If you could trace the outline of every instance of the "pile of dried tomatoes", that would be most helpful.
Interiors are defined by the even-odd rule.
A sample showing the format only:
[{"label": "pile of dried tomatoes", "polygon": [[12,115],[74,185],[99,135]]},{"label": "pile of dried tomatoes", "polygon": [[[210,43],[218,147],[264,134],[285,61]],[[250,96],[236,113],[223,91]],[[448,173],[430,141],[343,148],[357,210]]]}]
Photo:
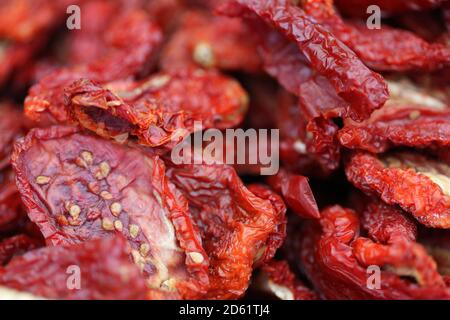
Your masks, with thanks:
[{"label": "pile of dried tomatoes", "polygon": [[[0,2],[0,84],[1,92],[0,145],[0,298],[15,296],[58,299],[231,299],[260,297],[286,299],[450,299],[450,79],[450,2],[445,0],[295,0],[5,0]],[[259,174],[259,164],[237,165],[203,161],[179,164],[171,159],[171,151],[196,130],[194,123],[200,121],[205,129],[279,129],[279,171],[270,177]],[[69,8],[79,15],[79,27],[69,28]],[[371,25],[378,12],[367,8],[379,8],[379,24]]]}]

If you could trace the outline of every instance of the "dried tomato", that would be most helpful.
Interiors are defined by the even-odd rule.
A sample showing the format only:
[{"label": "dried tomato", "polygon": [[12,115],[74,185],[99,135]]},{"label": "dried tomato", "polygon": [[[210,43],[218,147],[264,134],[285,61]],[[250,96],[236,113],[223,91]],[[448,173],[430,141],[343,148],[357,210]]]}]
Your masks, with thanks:
[{"label": "dried tomato", "polygon": [[374,112],[369,119],[361,123],[347,121],[346,125],[339,131],[338,136],[340,143],[348,148],[365,150],[377,153],[383,152],[394,146],[404,146],[420,148],[441,148],[450,146],[450,114],[445,101],[438,95],[422,92],[415,86],[406,82],[391,82],[389,86],[391,90],[391,98],[384,107]]},{"label": "dried tomato", "polygon": [[216,299],[224,299],[237,298],[243,295],[249,284],[250,278],[254,267],[272,258],[276,250],[280,246],[285,235],[285,208],[281,199],[268,189],[261,186],[252,186],[247,189],[242,182],[233,168],[225,165],[217,164],[210,165],[202,164],[189,164],[171,167],[168,171],[168,175],[172,181],[188,199],[191,213],[200,229],[205,249],[210,259],[210,287],[205,298]]},{"label": "dried tomato", "polygon": [[242,70],[250,72],[258,72],[261,68],[261,62],[256,49],[257,45],[249,27],[245,22],[237,18],[232,18],[217,16],[212,16],[207,12],[193,11],[185,14],[178,28],[165,47],[162,53],[161,64],[162,69],[168,71],[191,67],[214,68],[228,70]]},{"label": "dried tomato", "polygon": [[32,41],[35,37],[47,32],[65,18],[66,8],[71,4],[77,4],[81,1],[57,0],[59,1],[45,0],[4,0],[0,6],[0,37],[15,41],[24,43]]},{"label": "dried tomato", "polygon": [[396,242],[389,245],[378,244],[369,239],[361,237],[355,240],[354,247],[354,252],[355,256],[361,265],[365,266],[376,265],[382,267],[386,266],[389,271],[402,276],[410,276],[414,278],[420,286],[426,286],[445,287],[444,281],[438,272],[436,263],[427,253],[424,247],[415,243],[404,241]]},{"label": "dried tomato", "polygon": [[120,237],[92,240],[79,244],[70,244],[47,247],[31,251],[15,258],[4,268],[0,268],[0,284],[10,288],[31,293],[36,296],[57,299],[146,299],[148,290],[144,280],[137,267],[129,259],[129,252],[126,241]]},{"label": "dried tomato", "polygon": [[[244,15],[246,10],[253,12],[296,44],[311,66],[318,74],[325,77],[330,83],[339,97],[347,101],[350,105],[345,111],[352,119],[359,120],[367,118],[372,111],[381,107],[388,97],[388,91],[382,77],[366,68],[353,52],[324,28],[319,25],[300,8],[284,0],[267,0],[261,1],[237,0],[230,3],[221,10],[233,15]],[[242,6],[241,10],[238,5]]]},{"label": "dried tomato", "polygon": [[367,152],[355,152],[350,158],[346,166],[346,173],[348,180],[358,188],[369,194],[375,194],[388,204],[398,205],[406,211],[411,213],[418,221],[428,227],[443,228],[450,228],[450,206],[449,183],[450,169],[448,165],[420,154],[411,152],[400,152],[384,154],[378,157]]},{"label": "dried tomato", "polygon": [[258,279],[257,278],[259,288],[281,300],[317,300],[318,298],[316,294],[304,285],[301,281],[296,278],[295,274],[291,271],[287,261],[281,261],[271,260],[261,267],[261,273]]},{"label": "dried tomato", "polygon": [[442,277],[437,271],[436,262],[428,254],[423,246],[415,242],[417,238],[417,228],[414,222],[398,208],[387,205],[378,200],[371,200],[362,212],[361,223],[364,229],[366,229],[371,239],[361,238],[356,239],[354,243],[354,253],[359,262],[365,266],[375,265],[384,266],[390,271],[400,275],[413,277],[420,285],[425,286],[429,285],[442,286],[444,285]]},{"label": "dried tomato", "polygon": [[315,155],[322,167],[331,171],[337,169],[340,163],[341,149],[337,139],[338,127],[333,121],[332,119],[326,119],[321,116],[310,121],[306,127],[307,133],[311,138],[307,143],[307,150]]},{"label": "dried tomato", "polygon": [[132,258],[146,276],[153,298],[166,297],[195,297],[205,292],[208,282],[208,258],[202,247],[201,240],[188,213],[187,201],[167,180],[163,163],[157,157],[148,155],[136,149],[77,132],[76,128],[60,126],[54,126],[46,129],[34,129],[23,139],[16,143],[12,160],[22,201],[26,205],[30,219],[38,225],[48,244],[54,245],[70,243],[79,243],[90,239],[122,234],[126,237],[131,247]]},{"label": "dried tomato", "polygon": [[145,6],[146,11],[149,13],[151,18],[155,21],[167,32],[172,32],[174,28],[175,28],[187,7],[187,0],[153,0],[151,1],[146,1]]},{"label": "dried tomato", "polygon": [[21,135],[23,135],[25,131],[26,124],[23,116],[16,106],[10,103],[5,102],[0,104],[0,110],[1,114],[0,123],[0,170],[2,170],[9,165],[12,148],[13,141]]},{"label": "dried tomato", "polygon": [[4,265],[10,261],[14,256],[19,255],[36,248],[42,246],[42,243],[37,239],[30,238],[29,236],[23,234],[19,234],[5,239],[0,242],[0,265]]},{"label": "dried tomato", "polygon": [[8,41],[4,41],[0,43],[0,86],[6,85],[8,80],[13,76],[14,72],[20,72],[20,67],[24,65],[29,60],[33,57],[41,46],[43,41],[40,39],[32,43],[27,43],[23,44],[17,43],[13,43]]},{"label": "dried tomato", "polygon": [[297,236],[295,241],[299,241],[300,262],[310,280],[321,295],[328,299],[450,299],[450,289],[442,286],[442,283],[431,284],[422,286],[408,280],[400,278],[398,274],[386,270],[380,270],[379,287],[372,287],[369,278],[372,274],[364,267],[360,265],[353,252],[354,242],[359,234],[359,217],[354,211],[337,206],[333,206],[322,211],[320,224],[311,221],[305,225],[301,234]]},{"label": "dried tomato", "polygon": [[0,233],[7,233],[12,231],[16,229],[18,225],[21,221],[23,216],[21,210],[21,203],[19,194],[17,188],[15,184],[15,179],[14,174],[11,168],[8,168],[0,171],[0,181],[1,185],[0,190]]},{"label": "dried tomato", "polygon": [[20,73],[26,71],[26,64],[40,52],[44,48],[57,25],[64,21],[66,9],[70,4],[77,4],[82,1],[70,1],[64,0],[60,1],[42,0],[6,0],[1,2],[0,7],[0,36],[1,40],[0,51],[0,85],[6,85],[8,80],[16,76],[16,72]]},{"label": "dried tomato", "polygon": [[28,95],[24,102],[25,114],[33,120],[40,120],[43,115],[45,121],[56,122],[65,122],[69,119],[64,106],[64,88],[80,78],[88,78],[94,81],[105,83],[111,81],[123,79],[140,74],[148,69],[148,64],[152,62],[162,40],[162,33],[159,27],[150,21],[148,16],[143,10],[131,10],[124,13],[112,21],[104,36],[107,47],[104,56],[90,63],[59,69],[46,76],[37,84],[31,87]]},{"label": "dried tomato", "polygon": [[271,203],[273,210],[273,215],[275,215],[275,227],[269,235],[266,241],[266,245],[263,252],[261,248],[254,261],[256,268],[273,258],[277,251],[282,245],[286,237],[287,219],[285,215],[286,211],[286,207],[282,199],[267,186],[260,184],[249,184],[248,190],[261,199],[268,201]]},{"label": "dried tomato", "polygon": [[[28,92],[23,109],[8,102],[0,102],[0,231],[0,298],[103,299],[252,299],[257,298],[308,299],[450,299],[450,145],[450,100],[448,88],[450,77],[450,2],[441,0],[386,1],[322,0],[75,0],[0,0],[0,87],[4,101],[19,101]],[[72,4],[81,7],[81,29],[66,31],[64,26]],[[81,267],[81,290],[70,290],[70,271]],[[376,14],[365,10],[371,5],[381,6],[381,28],[376,29]]]},{"label": "dried tomato", "polygon": [[383,113],[372,116],[370,120],[362,124],[349,125],[339,131],[339,139],[342,145],[352,149],[356,148],[378,153],[385,151],[393,146],[406,146],[419,148],[444,147],[450,146],[450,112],[446,110],[444,111],[433,111],[426,107],[411,106],[413,107],[388,107],[389,110]]},{"label": "dried tomato", "polygon": [[318,74],[310,65],[307,59],[299,50],[296,44],[288,41],[285,37],[273,30],[264,30],[266,35],[259,49],[263,62],[265,71],[279,82],[286,90],[299,97],[300,103],[300,107],[305,119],[309,120],[319,116],[323,116],[327,118],[345,116],[346,114],[345,110],[350,108],[348,103],[336,93],[330,82],[324,77]]},{"label": "dried tomato", "polygon": [[425,247],[427,251],[433,258],[436,261],[439,273],[443,275],[444,279],[448,287],[449,283],[450,267],[450,239],[449,235],[446,231],[434,229],[427,229],[422,231],[419,238],[420,243]]},{"label": "dried tomato", "polygon": [[410,218],[399,208],[385,204],[381,201],[372,198],[365,206],[362,210],[361,223],[362,227],[366,230],[370,238],[379,243],[393,243],[401,241],[415,241],[417,238],[417,224]]},{"label": "dried tomato", "polygon": [[280,157],[285,167],[295,172],[305,175],[322,177],[328,175],[339,166],[340,158],[340,146],[336,137],[337,127],[331,119],[325,119],[320,117],[307,121],[295,98],[282,90],[278,96],[277,123],[280,130]]},{"label": "dried tomato", "polygon": [[380,7],[383,13],[388,14],[394,14],[403,12],[407,10],[424,10],[432,8],[439,6],[447,0],[444,0],[376,0],[335,0],[337,6],[341,10],[347,14],[358,16],[362,16],[366,15],[366,11],[368,7],[372,5],[376,5]]},{"label": "dried tomato", "polygon": [[194,130],[195,121],[200,121],[204,128],[214,127],[219,128],[233,127],[241,122],[247,108],[248,99],[245,92],[236,81],[212,71],[208,72],[198,71],[181,71],[174,73],[166,73],[156,74],[147,79],[136,82],[131,81],[109,85],[107,90],[89,81],[81,80],[75,83],[66,90],[66,105],[78,122],[86,128],[93,131],[102,136],[123,141],[130,135],[138,137],[140,143],[149,146],[158,146],[170,143],[177,143],[183,137]]},{"label": "dried tomato", "polygon": [[306,13],[310,15],[334,35],[353,50],[365,64],[374,69],[382,71],[387,71],[428,70],[433,70],[441,68],[445,66],[450,66],[450,48],[440,43],[429,43],[418,37],[414,34],[405,30],[395,29],[385,25],[378,29],[369,29],[365,23],[355,22],[344,22],[341,18],[334,10],[332,6],[332,1],[326,0],[307,0],[302,3]]},{"label": "dried tomato", "polygon": [[281,193],[288,207],[301,217],[306,218],[318,219],[320,215],[317,204],[306,177],[298,175],[293,175],[281,169],[278,174],[269,178],[269,183],[277,192]]},{"label": "dried tomato", "polygon": [[114,1],[90,0],[83,4],[80,8],[80,20],[83,26],[79,29],[71,30],[66,36],[62,44],[67,53],[63,58],[66,65],[77,65],[91,63],[105,55],[108,47],[105,41],[104,33],[111,23],[112,19],[116,18],[118,10],[124,10],[120,5],[120,1],[112,0]]}]

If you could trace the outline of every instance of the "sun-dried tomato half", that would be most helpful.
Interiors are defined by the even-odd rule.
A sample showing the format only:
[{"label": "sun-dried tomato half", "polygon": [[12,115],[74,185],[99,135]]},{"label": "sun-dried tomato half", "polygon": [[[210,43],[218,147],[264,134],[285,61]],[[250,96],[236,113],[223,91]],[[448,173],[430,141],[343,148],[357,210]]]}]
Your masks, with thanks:
[{"label": "sun-dried tomato half", "polygon": [[354,253],[356,258],[360,264],[367,267],[373,265],[377,265],[381,267],[386,267],[387,270],[401,276],[409,276],[414,278],[419,285],[424,286],[428,286],[445,287],[444,281],[438,272],[436,262],[427,253],[424,247],[414,242],[403,241],[395,242],[389,245],[380,244],[376,243],[369,239],[361,237],[354,241]]},{"label": "sun-dried tomato half", "polygon": [[440,6],[443,3],[447,0],[335,0],[337,6],[341,10],[347,14],[358,16],[365,16],[367,13],[367,8],[372,5],[376,5],[379,6],[384,14],[392,14],[401,13],[408,10],[425,10]]},{"label": "sun-dried tomato half", "polygon": [[381,109],[375,111],[368,120],[358,123],[347,120],[345,126],[338,133],[339,142],[347,148],[356,149],[361,149],[377,153],[383,152],[395,146],[404,146],[420,148],[444,148],[450,146],[450,112],[445,101],[438,91],[435,95],[426,92],[408,82],[390,82],[389,86],[391,93],[391,97]]},{"label": "sun-dried tomato half", "polygon": [[422,286],[434,285],[435,286],[443,286],[444,284],[442,277],[438,272],[436,263],[423,246],[415,242],[417,238],[417,227],[414,221],[406,215],[400,208],[388,205],[377,199],[372,198],[368,202],[366,206],[362,211],[361,222],[362,227],[366,230],[371,239],[361,237],[355,240],[354,245],[354,253],[359,262],[365,266],[376,265],[385,267],[388,271],[393,272],[401,276],[407,276],[411,277]]},{"label": "sun-dried tomato half", "polygon": [[120,237],[91,240],[78,244],[68,244],[48,247],[37,249],[16,257],[4,268],[0,268],[0,284],[10,288],[31,293],[36,296],[57,299],[146,299],[148,290],[145,281],[138,269],[129,259],[129,252],[126,241]]},{"label": "sun-dried tomato half", "polygon": [[302,233],[295,235],[300,244],[297,251],[300,255],[300,263],[315,288],[322,296],[328,299],[450,299],[450,289],[442,286],[442,282],[430,284],[429,283],[421,285],[407,279],[401,278],[397,271],[386,269],[376,265],[370,267],[378,267],[379,277],[378,283],[369,279],[374,273],[359,263],[354,254],[354,244],[359,234],[359,217],[354,211],[337,206],[333,206],[322,211],[320,223],[310,221],[304,227]]},{"label": "sun-dried tomato half", "polygon": [[137,82],[130,81],[110,84],[106,86],[108,90],[87,80],[81,80],[66,89],[66,105],[75,119],[84,127],[104,137],[125,141],[129,135],[136,136],[141,144],[149,146],[158,146],[170,143],[177,143],[186,135],[194,130],[195,121],[200,121],[203,128],[222,128],[233,127],[241,122],[247,109],[248,99],[246,93],[236,81],[212,71],[205,72],[200,70],[156,74],[144,80]]},{"label": "sun-dried tomato half", "polygon": [[160,64],[163,70],[168,71],[192,67],[193,68],[200,67],[208,69],[213,68],[228,70],[241,70],[251,72],[258,72],[261,68],[261,62],[256,49],[257,48],[256,39],[252,35],[250,28],[245,22],[237,18],[231,18],[219,16],[211,16],[209,12],[192,11],[185,14],[176,32],[169,41],[163,50]]},{"label": "sun-dried tomato half", "polygon": [[405,30],[397,29],[384,25],[380,28],[368,29],[366,22],[345,22],[335,11],[333,7],[333,1],[325,0],[306,0],[301,3],[305,12],[315,19],[335,36],[352,49],[364,63],[375,70],[386,71],[431,70],[435,70],[446,66],[450,66],[450,48],[440,43],[429,43],[410,32]]},{"label": "sun-dried tomato half", "polygon": [[0,242],[0,265],[4,265],[10,261],[14,256],[19,255],[43,245],[39,239],[34,239],[24,234],[20,234],[5,239]]},{"label": "sun-dried tomato half", "polygon": [[420,148],[450,147],[450,109],[441,111],[430,110],[430,108],[417,106],[394,106],[385,108],[388,110],[373,115],[370,120],[360,124],[355,124],[349,125],[340,130],[338,135],[340,143],[348,148],[357,149],[361,149],[377,153],[383,152],[394,146],[404,146]]},{"label": "sun-dried tomato half", "polygon": [[34,129],[23,139],[17,142],[12,159],[18,186],[23,202],[27,208],[30,219],[38,225],[48,244],[55,245],[69,243],[79,243],[91,239],[123,234],[132,248],[131,254],[134,261],[145,275],[154,298],[167,297],[195,297],[204,292],[208,283],[208,258],[202,247],[200,236],[197,232],[189,215],[186,199],[178,193],[166,178],[164,164],[157,157],[148,155],[139,150],[135,149],[86,134],[78,133],[76,128],[60,126],[55,126],[45,129]]},{"label": "sun-dried tomato half", "polygon": [[346,166],[346,173],[348,180],[358,188],[369,194],[375,194],[388,204],[398,205],[406,211],[411,213],[418,221],[428,227],[441,228],[450,228],[450,200],[449,185],[450,167],[446,164],[414,152],[400,152],[384,154],[378,157],[369,153],[361,152],[356,152],[350,158]]},{"label": "sun-dried tomato half", "polygon": [[372,111],[381,107],[388,97],[387,87],[380,75],[369,70],[350,49],[337,39],[328,31],[305,13],[302,9],[284,0],[265,0],[261,1],[241,0],[228,2],[221,10],[231,15],[245,15],[245,9],[254,13],[297,45],[299,54],[303,54],[313,70],[328,80],[338,96],[349,103],[350,107],[346,109],[346,113],[355,120],[361,120],[367,118]]},{"label": "sun-dried tomato half", "polygon": [[210,287],[205,298],[218,299],[228,299],[241,297],[247,288],[254,267],[272,258],[276,250],[280,246],[285,235],[285,207],[281,199],[267,188],[260,186],[252,186],[247,189],[242,182],[233,168],[225,165],[189,164],[171,167],[167,172],[170,179],[183,193],[188,199],[191,213],[200,229],[205,249],[210,259]]},{"label": "sun-dried tomato half", "polygon": [[257,282],[258,289],[263,291],[281,300],[317,300],[318,298],[316,294],[304,285],[301,281],[296,278],[295,274],[291,271],[287,261],[281,261],[271,260],[261,267],[261,273],[258,277]]},{"label": "sun-dried tomato half", "polygon": [[112,21],[104,35],[106,44],[105,55],[87,64],[82,64],[56,70],[43,78],[39,83],[31,87],[24,103],[25,113],[30,119],[46,121],[51,123],[68,121],[68,116],[64,104],[64,88],[80,78],[87,78],[102,83],[123,79],[145,73],[154,57],[162,41],[162,33],[159,27],[151,21],[146,13],[141,10],[130,10],[125,12]]}]

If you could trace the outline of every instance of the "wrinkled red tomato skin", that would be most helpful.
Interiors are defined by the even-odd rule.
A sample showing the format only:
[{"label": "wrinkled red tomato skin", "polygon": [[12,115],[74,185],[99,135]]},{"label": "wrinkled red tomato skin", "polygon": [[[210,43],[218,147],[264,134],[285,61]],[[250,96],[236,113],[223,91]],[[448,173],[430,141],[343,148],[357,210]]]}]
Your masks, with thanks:
[{"label": "wrinkled red tomato skin", "polygon": [[[157,298],[166,296],[185,297],[194,297],[204,293],[208,285],[208,260],[203,248],[200,237],[189,215],[186,200],[167,180],[163,163],[158,157],[144,154],[141,150],[114,143],[88,134],[80,133],[78,128],[66,126],[54,126],[43,129],[34,129],[23,139],[17,142],[12,159],[16,174],[17,183],[23,202],[27,208],[30,219],[38,225],[48,245],[75,244],[89,240],[123,234],[131,245],[133,258],[147,277]],[[176,291],[159,290],[159,285],[170,275],[175,282]],[[142,260],[139,255],[147,256],[152,251],[152,258],[160,260]],[[196,259],[191,258],[192,253]]]},{"label": "wrinkled red tomato skin", "polygon": [[[81,299],[85,300],[97,299],[101,300],[122,299],[146,299],[148,290],[144,280],[137,267],[130,260],[126,241],[118,237],[88,241],[80,244],[47,247],[31,251],[15,258],[5,267],[0,269],[0,284],[17,290],[29,292],[39,297],[58,299]],[[78,287],[76,280],[70,280],[71,275],[75,278],[78,274],[80,282]]]}]

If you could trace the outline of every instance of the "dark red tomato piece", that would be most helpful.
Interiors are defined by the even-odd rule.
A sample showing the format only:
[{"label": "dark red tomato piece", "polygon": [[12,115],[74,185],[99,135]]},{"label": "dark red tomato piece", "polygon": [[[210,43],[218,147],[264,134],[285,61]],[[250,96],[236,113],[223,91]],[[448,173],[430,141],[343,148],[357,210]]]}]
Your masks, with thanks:
[{"label": "dark red tomato piece", "polygon": [[285,235],[285,207],[281,199],[267,188],[257,185],[246,188],[233,168],[225,165],[217,164],[212,165],[199,164],[174,166],[168,170],[168,175],[173,182],[189,200],[190,210],[193,217],[200,229],[205,249],[210,259],[210,289],[205,297],[212,299],[226,299],[237,298],[243,295],[249,284],[250,278],[254,267],[272,258],[276,250],[281,244]]},{"label": "dark red tomato piece", "polygon": [[370,238],[379,243],[393,243],[401,241],[415,241],[417,238],[417,225],[406,213],[396,206],[390,206],[375,198],[371,198],[364,208],[362,209],[361,224],[363,229],[366,230]]},{"label": "dark red tomato piece", "polygon": [[380,153],[397,146],[403,146],[419,148],[445,149],[450,146],[450,113],[444,92],[433,90],[424,89],[407,81],[389,81],[391,97],[383,107],[372,114],[370,118],[360,123],[346,120],[344,128],[340,130],[338,134],[339,142],[347,148],[356,149],[361,149],[376,153]]},{"label": "dark red tomato piece", "polygon": [[388,97],[388,91],[382,77],[368,69],[351,50],[325,28],[318,24],[299,7],[285,0],[266,0],[262,1],[248,0],[237,0],[228,3],[222,9],[226,14],[242,16],[252,12],[261,19],[298,46],[299,53],[303,54],[313,70],[328,80],[337,95],[349,103],[350,107],[346,109],[347,115],[355,120],[362,120],[366,118],[375,110],[381,107]]},{"label": "dark red tomato piece", "polygon": [[370,29],[366,22],[345,22],[334,9],[333,5],[333,1],[325,0],[307,0],[302,2],[302,7],[307,13],[355,52],[364,63],[373,69],[383,71],[434,70],[450,65],[450,49],[442,43],[429,43],[409,31],[393,28],[386,25],[380,26],[380,28]]},{"label": "dark red tomato piece", "polygon": [[31,293],[36,296],[54,299],[97,299],[101,300],[110,299],[144,299],[148,297],[148,289],[139,269],[129,258],[129,250],[126,240],[120,237],[90,240],[80,244],[69,244],[47,247],[31,251],[15,258],[5,267],[0,269],[0,284],[6,287]]},{"label": "dark red tomato piece", "polygon": [[427,252],[423,246],[417,243],[408,241],[397,241],[388,245],[376,243],[369,239],[360,236],[353,244],[355,257],[361,265],[368,267],[374,265],[381,267],[385,267],[388,271],[392,272],[400,276],[407,276],[412,277],[421,287],[430,287],[445,288],[445,283],[442,277],[437,270],[437,264]]},{"label": "dark red tomato piece", "polygon": [[208,282],[208,258],[202,247],[201,240],[189,215],[186,199],[178,193],[166,178],[164,165],[158,157],[148,155],[140,150],[122,145],[90,135],[80,133],[73,127],[54,126],[46,129],[34,129],[23,139],[16,143],[13,158],[13,164],[16,174],[18,187],[31,220],[38,225],[48,244],[53,245],[84,242],[90,239],[107,237],[121,234],[126,238],[131,247],[132,258],[146,277],[154,298],[165,297],[194,297],[205,292]]},{"label": "dark red tomato piece", "polygon": [[376,265],[384,267],[388,270],[397,274],[411,277],[422,286],[443,286],[443,280],[437,269],[436,263],[421,244],[416,243],[417,235],[417,228],[416,223],[399,208],[395,206],[390,206],[377,199],[372,198],[367,201],[366,207],[362,209],[361,222],[361,226],[367,231],[368,235],[371,239],[360,237],[353,242],[355,256],[361,264],[365,266]]},{"label": "dark red tomato piece", "polygon": [[106,86],[109,90],[87,80],[81,80],[66,89],[66,106],[70,111],[74,119],[84,127],[102,136],[125,142],[130,135],[138,138],[140,143],[147,146],[158,146],[177,143],[184,137],[195,129],[195,121],[201,121],[202,128],[225,128],[235,126],[241,122],[247,109],[248,99],[246,93],[238,83],[230,78],[211,71],[196,70],[157,74],[138,82],[129,81],[110,84]]},{"label": "dark red tomato piece", "polygon": [[[375,274],[364,265],[360,263],[354,253],[355,247],[365,238],[360,238],[355,242],[359,233],[359,217],[354,211],[337,206],[322,210],[320,224],[310,221],[304,227],[302,233],[294,235],[293,242],[298,241],[299,245],[295,248],[300,257],[300,263],[308,278],[316,289],[327,299],[450,299],[450,289],[442,285],[442,278],[438,277],[438,283],[425,283],[419,284],[409,280],[401,278],[402,273],[394,269],[381,269],[381,265],[372,265],[372,267],[379,267],[379,284],[368,278]],[[410,251],[402,251],[403,256],[408,255],[413,258],[414,253]],[[435,273],[436,269],[428,271]],[[374,250],[374,255],[378,252]],[[382,245],[374,244],[381,247]]]},{"label": "dark red tomato piece", "polygon": [[23,72],[30,60],[34,58],[46,44],[55,28],[59,24],[63,22],[66,15],[66,8],[71,4],[75,4],[80,1],[71,1],[63,0],[59,1],[43,0],[5,0],[0,3],[0,37],[1,41],[0,50],[0,85],[6,85],[8,80],[15,77],[17,72]]},{"label": "dark red tomato piece", "polygon": [[44,244],[38,239],[34,239],[24,234],[20,234],[5,239],[0,242],[0,265],[4,265],[10,261],[14,256],[19,255],[36,248],[41,246]]},{"label": "dark red tomato piece", "polygon": [[29,93],[24,103],[25,113],[30,119],[45,121],[52,123],[68,121],[68,117],[64,104],[64,88],[79,79],[86,78],[103,83],[135,76],[145,72],[157,51],[162,40],[162,33],[159,27],[151,21],[148,15],[142,10],[127,10],[113,20],[104,33],[105,48],[105,55],[89,63],[77,65],[66,68],[58,69],[41,79],[39,83],[30,88]]},{"label": "dark red tomato piece", "polygon": [[277,125],[280,131],[280,157],[284,166],[291,171],[304,175],[310,176],[321,177],[328,175],[339,166],[341,154],[341,148],[337,140],[337,128],[332,119],[327,119],[320,117],[310,120],[306,116],[295,97],[284,91],[279,94],[276,116]]},{"label": "dark red tomato piece", "polygon": [[200,67],[208,69],[212,68],[226,70],[239,70],[251,72],[258,72],[261,68],[261,62],[256,49],[257,45],[256,40],[247,24],[239,18],[232,18],[217,16],[212,16],[210,12],[194,11],[186,12],[176,32],[170,39],[163,50],[161,60],[161,68],[166,71]]},{"label": "dark red tomato piece", "polygon": [[303,176],[291,174],[282,169],[278,174],[269,178],[269,184],[278,192],[282,195],[288,207],[295,213],[301,217],[306,218],[318,219],[320,215],[316,201],[308,182],[308,178]]},{"label": "dark red tomato piece", "polygon": [[26,64],[29,60],[33,58],[36,53],[42,46],[44,39],[38,38],[34,42],[30,43],[17,43],[11,42],[6,40],[1,43],[0,48],[0,85],[3,86],[7,84],[9,79],[13,77],[15,72],[20,72],[22,66]]},{"label": "dark red tomato piece", "polygon": [[65,65],[75,65],[91,63],[105,55],[108,48],[105,40],[104,33],[111,23],[112,19],[117,18],[117,13],[124,9],[119,5],[124,1],[111,0],[113,1],[89,0],[80,6],[80,19],[83,28],[79,29],[70,30],[62,42],[66,54],[62,57]]},{"label": "dark red tomato piece", "polygon": [[449,183],[450,169],[449,165],[418,153],[410,152],[400,152],[384,154],[378,157],[372,154],[364,152],[356,152],[350,158],[346,166],[346,173],[348,180],[358,188],[367,193],[377,195],[387,204],[398,205],[404,210],[411,213],[419,222],[429,227],[449,229],[450,225],[450,202]]}]

